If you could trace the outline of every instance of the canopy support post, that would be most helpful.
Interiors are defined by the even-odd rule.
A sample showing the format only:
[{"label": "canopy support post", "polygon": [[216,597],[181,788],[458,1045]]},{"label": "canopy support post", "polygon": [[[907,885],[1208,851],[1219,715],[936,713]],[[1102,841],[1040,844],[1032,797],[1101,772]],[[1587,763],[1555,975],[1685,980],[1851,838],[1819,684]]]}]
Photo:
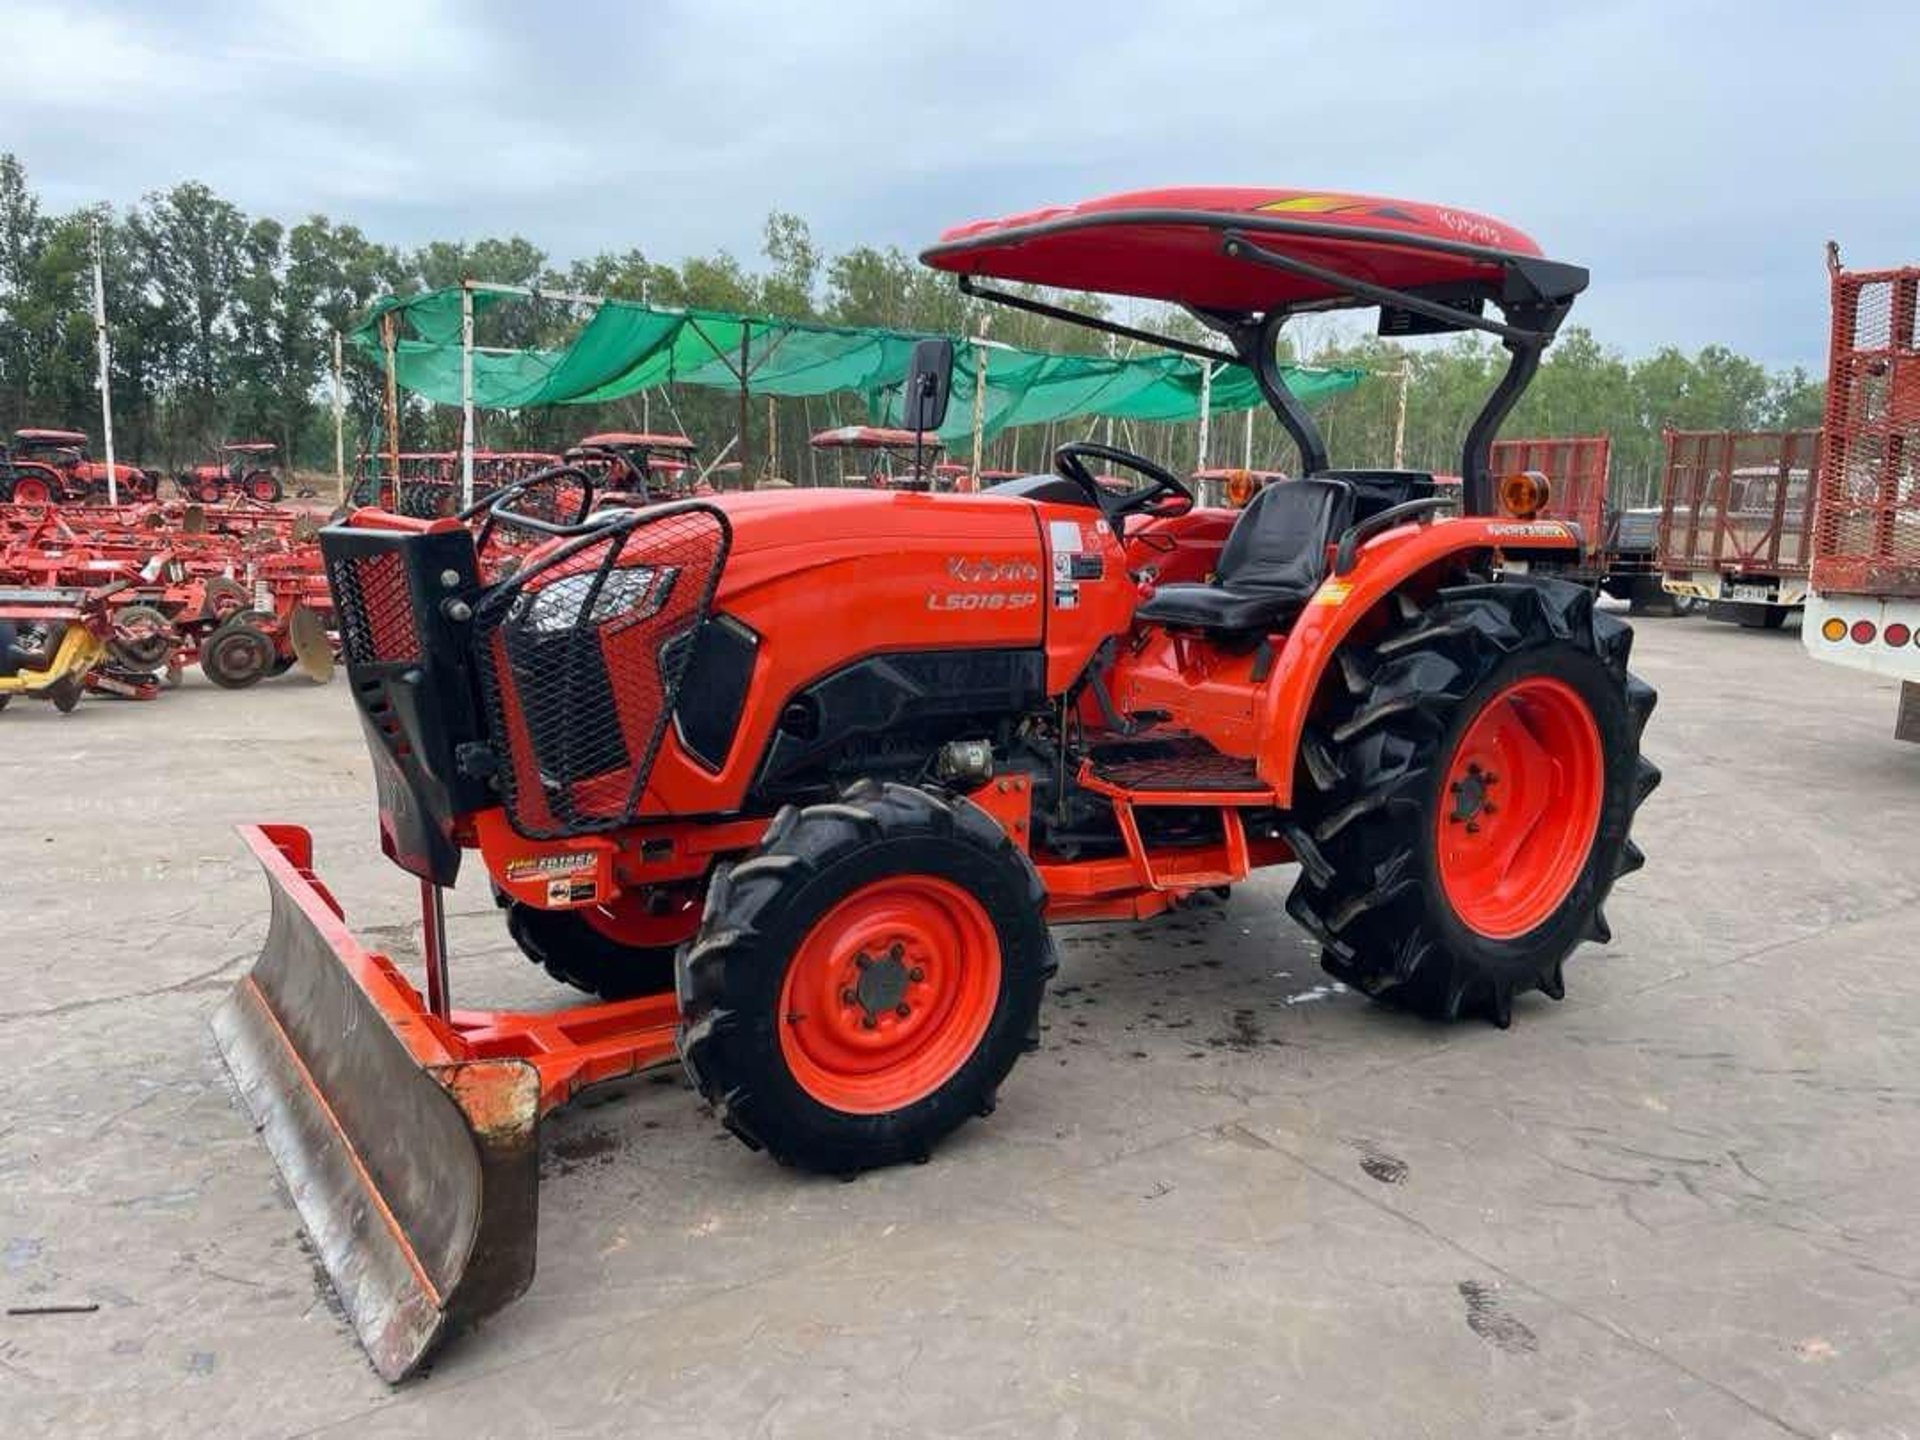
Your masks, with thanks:
[{"label": "canopy support post", "polygon": [[383,508],[396,509],[398,504],[400,442],[398,397],[395,358],[395,320],[393,311],[389,310],[381,315],[381,338],[384,356],[385,382],[384,408],[388,456],[388,465],[376,488],[376,504]]},{"label": "canopy support post", "polygon": [[742,318],[738,372],[739,383],[738,410],[741,474],[742,489],[751,487],[751,452],[749,435],[750,415],[749,405],[750,343],[751,326]]},{"label": "canopy support post", "polygon": [[343,345],[341,332],[334,330],[332,338],[332,412],[334,432],[334,456],[339,505],[346,506],[348,498],[348,491],[344,460],[344,422],[345,400],[343,368]]},{"label": "canopy support post", "polygon": [[1410,368],[1404,354],[1400,366],[1395,375],[1398,385],[1392,449],[1392,468],[1399,470],[1404,468],[1404,443],[1409,394]]},{"label": "canopy support post", "polygon": [[976,338],[974,342],[974,391],[972,399],[971,436],[971,469],[963,487],[970,491],[979,490],[983,458],[985,406],[989,361],[989,353],[983,338]]},{"label": "canopy support post", "polygon": [[466,510],[474,504],[474,479],[473,464],[475,420],[473,394],[474,305],[472,283],[464,278],[461,285],[461,396],[462,418],[461,461],[461,510]]},{"label": "canopy support post", "polygon": [[116,506],[120,503],[112,423],[111,388],[111,352],[106,319],[103,272],[99,226],[97,220],[92,229],[93,269],[93,302],[98,364],[98,386],[100,391],[104,456],[107,469],[109,503]]},{"label": "canopy support post", "polygon": [[1210,438],[1210,420],[1213,362],[1202,359],[1198,406],[1197,447],[1196,471],[1207,469]]}]

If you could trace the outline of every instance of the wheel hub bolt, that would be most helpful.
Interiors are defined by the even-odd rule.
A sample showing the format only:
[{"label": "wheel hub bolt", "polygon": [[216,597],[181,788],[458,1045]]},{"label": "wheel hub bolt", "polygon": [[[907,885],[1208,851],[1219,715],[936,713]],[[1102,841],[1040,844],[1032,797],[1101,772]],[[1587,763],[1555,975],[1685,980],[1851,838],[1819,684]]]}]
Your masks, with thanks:
[{"label": "wheel hub bolt", "polygon": [[923,982],[925,978],[925,973],[923,968],[919,967],[913,967],[909,972],[909,978],[911,982],[918,983]]},{"label": "wheel hub bolt", "polygon": [[853,988],[849,987],[842,990],[841,995],[842,1003],[850,1006],[858,1003],[858,994]]},{"label": "wheel hub bolt", "polygon": [[895,1012],[898,1017],[904,1019],[909,1017],[911,1013],[911,1008],[907,1003],[903,1002],[897,1005]]},{"label": "wheel hub bolt", "polygon": [[861,952],[855,955],[854,963],[858,969],[864,971],[870,968],[873,962],[871,958],[865,952]]},{"label": "wheel hub bolt", "polygon": [[877,1018],[871,1014],[867,1014],[862,1017],[861,1022],[862,1028],[869,1030],[876,1028],[877,1024]]}]

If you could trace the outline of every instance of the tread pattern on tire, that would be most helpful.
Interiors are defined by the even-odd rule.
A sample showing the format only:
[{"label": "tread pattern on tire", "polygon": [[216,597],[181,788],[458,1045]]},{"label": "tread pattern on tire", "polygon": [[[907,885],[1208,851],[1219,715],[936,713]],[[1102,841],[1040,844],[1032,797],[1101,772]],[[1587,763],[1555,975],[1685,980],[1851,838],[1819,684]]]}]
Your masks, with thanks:
[{"label": "tread pattern on tire", "polygon": [[[1040,1002],[1059,961],[1042,917],[1046,895],[1032,863],[985,812],[964,799],[950,799],[907,785],[864,780],[847,790],[839,802],[784,808],[775,816],[754,856],[717,871],[710,885],[701,929],[682,957],[680,1052],[691,1079],[726,1127],[752,1149],[764,1149],[782,1163],[843,1175],[891,1163],[926,1160],[932,1145],[967,1118],[992,1113],[998,1087],[1019,1056],[1038,1047]],[[889,1115],[849,1117],[841,1135],[807,1123],[810,1104],[777,1092],[769,1072],[779,1045],[769,1007],[746,1000],[757,967],[783,966],[789,956],[769,952],[768,931],[788,926],[786,913],[810,882],[880,844],[922,838],[954,839],[1007,867],[1017,879],[1016,906],[1024,907],[1023,923],[1038,927],[1035,973],[1002,990],[1010,1005],[997,1016],[973,1057],[941,1090]],[[1020,962],[1003,942],[1003,963],[1011,973]]]},{"label": "tread pattern on tire", "polygon": [[[1628,670],[1633,632],[1623,621],[1597,608],[1585,588],[1543,577],[1514,576],[1496,584],[1470,580],[1438,592],[1426,607],[1402,602],[1396,623],[1375,645],[1353,649],[1342,664],[1338,692],[1302,743],[1300,819],[1308,847],[1295,846],[1302,868],[1287,910],[1321,945],[1323,966],[1333,977],[1369,995],[1447,1020],[1477,1012],[1505,1027],[1514,996],[1537,988],[1556,1000],[1564,994],[1562,964],[1579,942],[1611,938],[1603,906],[1613,882],[1645,861],[1628,834],[1634,811],[1659,782],[1660,771],[1639,753],[1639,741],[1656,702],[1654,690]],[[1537,944],[1478,943],[1436,922],[1424,855],[1449,729],[1478,685],[1526,652],[1574,652],[1604,665],[1624,708],[1633,768],[1613,783],[1625,792],[1624,819],[1610,826],[1604,811],[1596,851],[1561,916],[1537,929]]]},{"label": "tread pattern on tire", "polygon": [[546,910],[513,901],[506,906],[508,932],[529,960],[541,965],[554,980],[610,1001],[670,992],[674,984],[674,947],[635,947],[623,945],[600,933],[575,911]]}]

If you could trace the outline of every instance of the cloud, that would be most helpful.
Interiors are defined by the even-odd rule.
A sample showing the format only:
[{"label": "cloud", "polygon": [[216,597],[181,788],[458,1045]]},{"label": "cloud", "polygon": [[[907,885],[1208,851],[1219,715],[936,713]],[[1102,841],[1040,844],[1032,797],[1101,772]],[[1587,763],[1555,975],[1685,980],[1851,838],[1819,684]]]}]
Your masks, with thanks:
[{"label": "cloud", "polygon": [[1820,366],[1826,325],[1820,244],[1836,235],[1860,264],[1920,260],[1920,191],[1903,172],[1920,131],[1908,84],[1920,47],[1905,6],[1864,0],[1839,29],[1825,11],[1784,1],[1519,7],[1467,0],[1436,6],[1355,0],[1332,6],[1217,0],[1180,6],[984,0],[962,6],[682,3],[511,6],[491,0],[356,0],[330,5],[15,1],[8,39],[21,57],[0,97],[0,142],[20,153],[51,206],[126,202],[185,178],[201,179],[250,211],[292,219],[320,210],[398,244],[519,231],[560,259],[634,245],[663,260],[724,247],[751,255],[767,209],[802,213],[828,249],[869,242],[916,249],[957,220],[1150,184],[1223,182],[1337,187],[1447,201],[1509,219],[1596,276],[1576,318],[1628,353],[1724,342],[1773,364]]}]

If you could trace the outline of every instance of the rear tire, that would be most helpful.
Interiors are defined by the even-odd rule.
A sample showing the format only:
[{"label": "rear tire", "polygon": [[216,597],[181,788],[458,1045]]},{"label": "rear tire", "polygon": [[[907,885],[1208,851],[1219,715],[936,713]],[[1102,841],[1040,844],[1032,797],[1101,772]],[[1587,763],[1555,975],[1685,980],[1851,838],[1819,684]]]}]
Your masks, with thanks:
[{"label": "rear tire", "polygon": [[541,965],[555,980],[611,1001],[668,992],[674,988],[676,947],[636,947],[623,945],[598,932],[579,911],[542,909],[513,901],[507,905],[507,930],[529,960]]},{"label": "rear tire", "polygon": [[683,960],[681,1054],[691,1078],[730,1130],[750,1146],[805,1169],[842,1174],[929,1156],[932,1146],[970,1117],[991,1113],[998,1088],[1020,1055],[1038,1046],[1040,1000],[1058,962],[1043,916],[1044,892],[1031,862],[983,810],[906,786],[869,782],[851,788],[840,803],[782,810],[754,856],[714,879],[699,933]]},{"label": "rear tire", "polygon": [[1661,776],[1640,754],[1640,736],[1655,703],[1654,691],[1627,670],[1632,630],[1596,607],[1586,590],[1541,576],[1441,590],[1429,607],[1402,620],[1372,648],[1343,654],[1345,684],[1306,743],[1302,780],[1307,843],[1288,911],[1322,942],[1322,966],[1336,978],[1376,998],[1447,1020],[1472,1012],[1508,1025],[1513,997],[1537,989],[1561,999],[1563,962],[1582,941],[1611,938],[1601,907],[1615,879],[1644,863],[1628,834],[1635,811]]}]

